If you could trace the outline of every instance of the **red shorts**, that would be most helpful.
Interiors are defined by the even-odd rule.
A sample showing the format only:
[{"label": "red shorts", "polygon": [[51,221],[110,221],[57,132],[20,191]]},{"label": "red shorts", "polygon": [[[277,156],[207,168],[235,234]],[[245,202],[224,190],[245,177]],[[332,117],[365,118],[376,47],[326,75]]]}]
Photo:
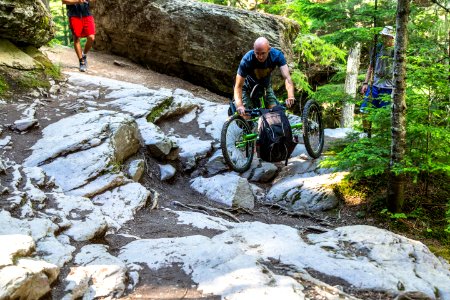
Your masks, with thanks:
[{"label": "red shorts", "polygon": [[95,24],[93,16],[87,16],[82,18],[78,17],[70,17],[70,27],[74,36],[79,38],[82,37],[86,37],[90,35],[95,35]]}]

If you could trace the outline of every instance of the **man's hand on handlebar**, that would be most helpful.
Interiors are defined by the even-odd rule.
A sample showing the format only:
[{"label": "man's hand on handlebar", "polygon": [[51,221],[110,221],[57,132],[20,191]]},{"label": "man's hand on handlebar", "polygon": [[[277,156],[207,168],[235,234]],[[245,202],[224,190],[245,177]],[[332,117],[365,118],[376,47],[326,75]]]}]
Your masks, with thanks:
[{"label": "man's hand on handlebar", "polygon": [[245,116],[246,115],[245,111],[245,107],[242,105],[236,107],[236,110],[241,116]]},{"label": "man's hand on handlebar", "polygon": [[287,107],[289,108],[290,107],[294,104],[295,100],[295,98],[287,98],[285,102]]}]

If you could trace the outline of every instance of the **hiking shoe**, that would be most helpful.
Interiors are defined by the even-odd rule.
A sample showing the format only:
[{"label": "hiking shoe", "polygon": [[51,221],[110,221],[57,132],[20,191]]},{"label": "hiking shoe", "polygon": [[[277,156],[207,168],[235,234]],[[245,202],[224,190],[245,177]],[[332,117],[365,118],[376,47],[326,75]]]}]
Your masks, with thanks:
[{"label": "hiking shoe", "polygon": [[83,59],[81,59],[80,62],[80,64],[79,68],[80,72],[86,72],[87,70],[87,65],[85,60]]},{"label": "hiking shoe", "polygon": [[84,61],[87,69],[88,64],[87,59],[87,55],[83,53],[82,54],[82,58]]}]

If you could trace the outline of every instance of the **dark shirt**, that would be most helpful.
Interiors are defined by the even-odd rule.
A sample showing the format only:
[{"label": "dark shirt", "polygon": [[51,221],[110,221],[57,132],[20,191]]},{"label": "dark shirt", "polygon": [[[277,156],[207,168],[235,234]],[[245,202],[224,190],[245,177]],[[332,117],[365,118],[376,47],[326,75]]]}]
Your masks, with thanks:
[{"label": "dark shirt", "polygon": [[243,88],[250,89],[256,84],[260,84],[265,87],[269,87],[271,83],[271,73],[277,66],[280,67],[287,64],[284,55],[280,50],[273,48],[269,50],[268,58],[263,62],[259,62],[256,57],[253,50],[251,50],[245,54],[240,63],[237,73],[241,76],[245,78],[245,84]]},{"label": "dark shirt", "polygon": [[89,7],[89,2],[86,3],[80,4],[78,4],[66,5],[67,9],[67,13],[68,17],[84,17],[89,16],[91,15]]},{"label": "dark shirt", "polygon": [[393,47],[386,47],[381,43],[377,45],[376,52],[376,57],[374,71],[374,80],[373,85],[379,88],[384,88],[393,89],[393,63],[394,51]]}]

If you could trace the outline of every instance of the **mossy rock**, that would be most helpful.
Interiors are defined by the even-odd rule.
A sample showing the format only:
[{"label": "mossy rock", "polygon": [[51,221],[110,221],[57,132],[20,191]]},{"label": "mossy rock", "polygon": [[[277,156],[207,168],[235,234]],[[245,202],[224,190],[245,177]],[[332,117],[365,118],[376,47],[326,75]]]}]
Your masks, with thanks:
[{"label": "mossy rock", "polygon": [[155,123],[163,113],[166,110],[172,105],[174,98],[172,97],[170,97],[164,100],[152,109],[146,118],[148,122]]},{"label": "mossy rock", "polygon": [[47,56],[36,48],[37,47],[32,46],[28,46],[21,49],[31,57],[38,62],[44,67],[44,71],[47,76],[56,80],[61,80],[64,78],[63,77],[60,70],[60,66],[53,64]]},{"label": "mossy rock", "polygon": [[47,89],[50,88],[49,79],[59,80],[63,79],[59,66],[54,65],[45,55],[36,48],[31,46],[24,47],[21,49],[9,41],[0,39],[0,97],[7,98],[12,98],[12,95],[19,93],[25,93],[32,89],[41,88]]},{"label": "mossy rock", "polygon": [[43,69],[44,68],[39,62],[35,60],[13,44],[9,41],[4,39],[0,39],[0,66],[5,66],[11,68],[22,70],[33,70],[39,68]]},{"label": "mossy rock", "polygon": [[26,45],[34,45],[38,47],[45,45],[55,36],[55,27],[50,13],[41,0],[23,0],[19,1],[15,0],[2,0],[0,3],[0,36],[12,41],[16,44],[18,43]]}]

